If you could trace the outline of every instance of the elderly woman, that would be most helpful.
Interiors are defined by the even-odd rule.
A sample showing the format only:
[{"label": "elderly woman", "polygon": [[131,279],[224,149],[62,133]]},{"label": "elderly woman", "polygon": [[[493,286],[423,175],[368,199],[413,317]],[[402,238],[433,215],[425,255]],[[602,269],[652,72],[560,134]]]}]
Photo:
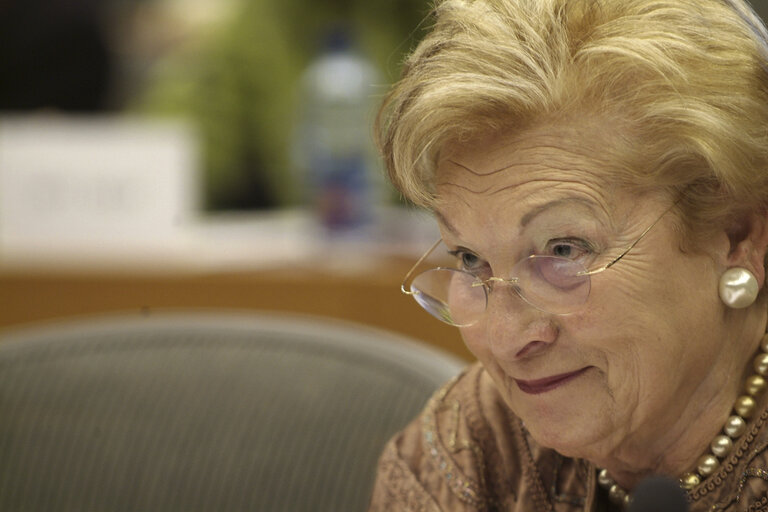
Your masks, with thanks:
[{"label": "elderly woman", "polygon": [[[406,277],[403,289],[436,317],[457,327],[478,362],[432,398],[419,418],[389,443],[381,459],[371,510],[496,510],[519,511],[619,510],[631,501],[632,491],[649,475],[666,475],[680,482],[692,510],[768,510],[768,351],[765,259],[768,245],[768,33],[743,0],[443,0],[436,5],[432,30],[407,60],[403,77],[389,95],[380,114],[379,137],[392,181],[408,199],[433,211],[443,237]],[[430,270],[431,257],[450,261]]]}]

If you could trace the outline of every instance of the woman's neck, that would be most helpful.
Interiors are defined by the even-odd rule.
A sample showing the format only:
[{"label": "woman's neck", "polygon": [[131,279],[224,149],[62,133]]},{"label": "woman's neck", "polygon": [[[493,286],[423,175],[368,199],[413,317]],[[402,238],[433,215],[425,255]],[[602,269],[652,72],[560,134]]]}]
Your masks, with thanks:
[{"label": "woman's neck", "polygon": [[[722,427],[729,415],[737,394],[733,392],[733,398],[719,403],[711,403],[709,407],[700,409],[699,414],[694,414],[692,410],[683,413],[674,427],[663,434],[624,443],[620,449],[611,455],[601,467],[605,467],[613,479],[625,489],[632,489],[642,480],[652,475],[665,475],[677,478],[696,467],[696,462],[708,449],[713,438],[721,432]],[[683,428],[682,425],[692,425]]]}]

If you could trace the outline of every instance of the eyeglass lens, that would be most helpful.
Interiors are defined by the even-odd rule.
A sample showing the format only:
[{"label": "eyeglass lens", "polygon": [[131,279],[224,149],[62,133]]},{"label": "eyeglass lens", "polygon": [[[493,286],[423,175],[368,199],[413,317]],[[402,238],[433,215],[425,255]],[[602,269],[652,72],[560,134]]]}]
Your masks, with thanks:
[{"label": "eyeglass lens", "polygon": [[417,302],[428,312],[440,320],[459,327],[471,325],[479,320],[486,310],[489,291],[509,286],[524,300],[538,309],[555,314],[565,314],[572,313],[585,303],[590,291],[590,278],[585,269],[580,263],[564,258],[544,256],[531,256],[520,261],[512,269],[510,273],[515,282],[506,281],[502,283],[493,281],[484,283],[477,277],[463,270],[444,268],[436,268],[419,274],[413,281],[410,288]]}]

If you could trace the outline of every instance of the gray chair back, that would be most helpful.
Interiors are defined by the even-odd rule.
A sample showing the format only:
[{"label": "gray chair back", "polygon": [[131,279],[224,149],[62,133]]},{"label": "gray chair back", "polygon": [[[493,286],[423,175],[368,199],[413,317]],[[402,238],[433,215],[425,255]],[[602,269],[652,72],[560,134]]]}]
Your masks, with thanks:
[{"label": "gray chair back", "polygon": [[359,326],[304,317],[251,314],[177,314],[101,318],[0,334],[0,510],[17,512],[218,511],[361,511],[367,507],[377,459],[387,439],[414,417],[434,390],[464,366],[455,358],[398,336]]}]

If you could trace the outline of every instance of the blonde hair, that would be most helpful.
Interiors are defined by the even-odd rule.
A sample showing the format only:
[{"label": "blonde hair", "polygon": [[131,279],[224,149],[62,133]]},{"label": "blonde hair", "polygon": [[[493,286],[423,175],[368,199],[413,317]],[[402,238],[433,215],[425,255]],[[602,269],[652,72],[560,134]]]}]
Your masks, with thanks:
[{"label": "blonde hair", "polygon": [[406,61],[402,77],[384,101],[376,126],[377,138],[392,182],[409,201],[428,207],[435,206],[434,173],[439,152],[446,144],[501,130],[523,130],[538,123],[586,117],[620,119],[620,138],[630,163],[617,171],[616,180],[642,187],[686,191],[681,207],[684,221],[692,231],[753,211],[765,209],[768,204],[768,32],[754,13],[743,0],[439,0],[433,11],[433,28]]}]

